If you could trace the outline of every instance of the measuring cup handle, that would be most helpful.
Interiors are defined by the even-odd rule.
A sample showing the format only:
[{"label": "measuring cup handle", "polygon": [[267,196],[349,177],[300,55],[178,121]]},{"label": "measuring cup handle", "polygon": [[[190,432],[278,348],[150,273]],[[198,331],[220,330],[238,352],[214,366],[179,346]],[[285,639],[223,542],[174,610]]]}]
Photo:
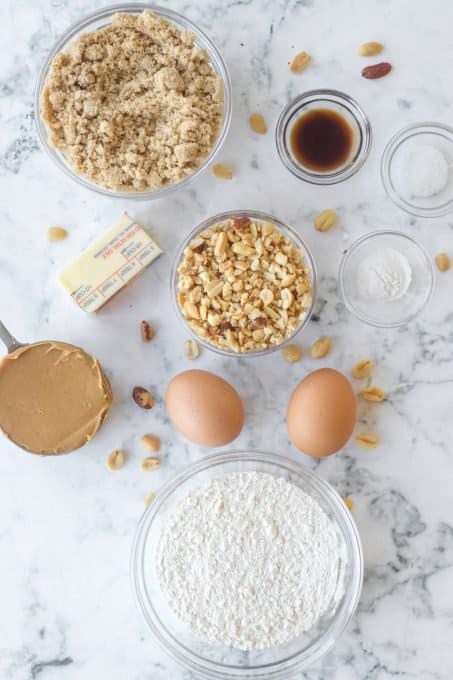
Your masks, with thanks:
[{"label": "measuring cup handle", "polygon": [[6,345],[7,350],[9,354],[23,345],[12,335],[0,320],[0,340]]}]

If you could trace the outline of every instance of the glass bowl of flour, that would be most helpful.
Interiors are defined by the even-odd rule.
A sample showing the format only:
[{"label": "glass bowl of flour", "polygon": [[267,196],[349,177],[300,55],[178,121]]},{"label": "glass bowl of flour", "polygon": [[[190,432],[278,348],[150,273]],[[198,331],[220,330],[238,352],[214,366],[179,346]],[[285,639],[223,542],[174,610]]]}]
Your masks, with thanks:
[{"label": "glass bowl of flour", "polygon": [[346,250],[340,266],[339,283],[344,303],[351,313],[361,321],[375,327],[394,328],[404,325],[413,320],[429,304],[434,286],[434,270],[430,258],[422,246],[411,237],[399,231],[383,229],[360,237]]},{"label": "glass bowl of flour", "polygon": [[287,679],[315,662],[335,644],[353,615],[359,600],[363,577],[363,556],[357,528],[343,501],[331,486],[304,466],[287,458],[263,452],[231,451],[203,459],[177,475],[164,486],[142,516],[134,541],[131,566],[133,586],[138,606],[154,636],[174,659],[197,676],[222,680],[261,678]]}]

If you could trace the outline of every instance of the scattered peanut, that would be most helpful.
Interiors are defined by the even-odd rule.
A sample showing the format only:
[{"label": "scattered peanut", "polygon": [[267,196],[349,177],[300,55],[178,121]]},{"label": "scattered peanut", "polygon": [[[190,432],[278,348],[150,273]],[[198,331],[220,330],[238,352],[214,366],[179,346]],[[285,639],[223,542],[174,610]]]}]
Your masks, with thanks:
[{"label": "scattered peanut", "polygon": [[368,42],[362,43],[358,49],[358,54],[361,56],[376,56],[382,52],[384,48],[382,44],[376,41],[370,41]]},{"label": "scattered peanut", "polygon": [[226,180],[231,180],[233,177],[233,169],[231,165],[220,163],[212,165],[212,171],[215,177],[219,179]]},{"label": "scattered peanut", "polygon": [[311,56],[307,52],[303,51],[294,56],[291,62],[290,67],[291,72],[295,74],[299,74],[303,72],[307,68],[311,61]]},{"label": "scattered peanut", "polygon": [[116,471],[122,468],[124,464],[124,458],[125,458],[123,450],[116,450],[111,452],[107,458],[106,464],[108,469],[111,471]]},{"label": "scattered peanut", "polygon": [[146,495],[146,496],[144,500],[145,507],[148,507],[154,499],[156,495],[156,492],[152,491]]},{"label": "scattered peanut", "polygon": [[347,508],[351,511],[352,511],[353,507],[353,502],[351,498],[347,497],[344,500],[344,502]]},{"label": "scattered peanut", "polygon": [[372,402],[382,402],[385,398],[385,392],[380,388],[375,386],[371,386],[360,391],[360,395],[366,400]]},{"label": "scattered peanut", "polygon": [[140,442],[144,448],[155,453],[159,451],[161,446],[160,439],[154,435],[149,434],[141,436]]},{"label": "scattered peanut", "polygon": [[378,79],[385,76],[390,73],[392,69],[392,65],[387,62],[383,62],[376,64],[363,68],[361,74],[364,78],[373,80]]},{"label": "scattered peanut", "polygon": [[267,125],[264,118],[262,114],[256,113],[252,113],[249,119],[250,125],[252,130],[258,134],[264,134],[268,131]]},{"label": "scattered peanut", "polygon": [[303,354],[302,348],[298,345],[294,344],[290,344],[283,347],[282,352],[284,359],[289,363],[293,363],[298,362],[301,358]]},{"label": "scattered peanut", "polygon": [[193,360],[199,357],[200,353],[200,349],[198,343],[194,339],[190,339],[185,341],[185,354],[187,358]]},{"label": "scattered peanut", "polygon": [[142,320],[140,324],[140,330],[141,338],[143,342],[150,342],[154,338],[156,333],[155,330],[151,324],[144,320]]},{"label": "scattered peanut", "polygon": [[446,253],[442,252],[435,256],[435,262],[437,267],[439,271],[444,272],[448,271],[451,265],[450,259],[448,255]]},{"label": "scattered peanut", "polygon": [[152,471],[157,470],[160,466],[160,460],[154,457],[149,456],[143,459],[140,464],[143,471]]},{"label": "scattered peanut", "polygon": [[378,443],[378,439],[375,435],[368,433],[364,433],[356,436],[355,440],[358,444],[364,448],[369,449],[373,449],[377,447]]},{"label": "scattered peanut", "polygon": [[52,242],[62,241],[67,238],[68,234],[67,230],[58,226],[48,227],[46,234],[47,239]]},{"label": "scattered peanut", "polygon": [[337,215],[335,211],[331,209],[326,209],[317,216],[314,221],[314,225],[316,229],[321,232],[327,232],[336,224],[337,220]]},{"label": "scattered peanut", "polygon": [[132,395],[134,400],[137,405],[144,409],[151,409],[154,405],[154,399],[150,392],[142,387],[138,386],[134,387]]},{"label": "scattered peanut", "polygon": [[353,377],[357,379],[363,379],[368,378],[371,374],[374,368],[374,363],[368,359],[364,359],[357,362],[354,366],[352,370]]},{"label": "scattered peanut", "polygon": [[326,356],[330,352],[332,344],[330,338],[320,338],[314,342],[311,348],[311,357],[314,359],[320,359]]}]

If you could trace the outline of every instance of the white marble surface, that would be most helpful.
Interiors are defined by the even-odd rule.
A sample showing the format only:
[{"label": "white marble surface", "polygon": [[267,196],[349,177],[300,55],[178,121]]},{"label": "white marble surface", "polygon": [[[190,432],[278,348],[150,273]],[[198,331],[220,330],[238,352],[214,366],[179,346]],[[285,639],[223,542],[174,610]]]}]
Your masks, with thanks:
[{"label": "white marble surface", "polygon": [[[287,400],[295,383],[315,366],[311,358],[289,367],[278,356],[256,360],[223,360],[205,351],[197,365],[227,376],[245,398],[247,424],[236,446],[260,447],[287,454],[314,468],[354,503],[354,514],[364,543],[366,579],[358,612],[333,652],[299,678],[310,680],[386,680],[397,677],[413,680],[450,680],[453,676],[453,540],[452,443],[453,323],[450,274],[439,276],[430,309],[406,329],[384,332],[363,326],[348,314],[338,298],[336,275],[342,250],[356,237],[384,224],[400,228],[419,239],[432,255],[442,249],[452,252],[453,217],[430,221],[411,219],[387,200],[379,179],[379,159],[387,138],[403,125],[424,119],[452,122],[453,4],[444,0],[219,0],[167,3],[200,24],[219,43],[231,70],[235,102],[233,123],[222,157],[237,168],[234,180],[224,184],[207,173],[190,189],[167,200],[139,204],[103,198],[84,190],[58,171],[39,148],[33,124],[32,94],[37,70],[53,42],[72,22],[104,3],[94,0],[2,0],[0,11],[0,180],[1,184],[0,317],[21,340],[56,338],[80,344],[100,358],[112,381],[116,399],[109,421],[92,443],[73,455],[44,459],[27,455],[3,439],[0,448],[0,678],[7,680],[97,680],[186,680],[191,676],[178,668],[154,643],[133,601],[129,577],[130,546],[146,495],[178,470],[207,453],[185,443],[170,426],[161,400],[170,377],[189,365],[182,352],[185,336],[169,305],[169,274],[174,251],[182,236],[202,218],[224,209],[250,207],[270,211],[294,224],[312,248],[322,276],[316,318],[301,339],[305,347],[322,333],[335,338],[334,350],[324,363],[347,371],[358,358],[370,355],[377,363],[376,381],[389,393],[386,404],[360,409],[360,428],[378,432],[382,445],[371,453],[350,444],[343,453],[319,463],[304,458],[289,444],[283,418]],[[374,145],[368,163],[356,177],[337,187],[317,188],[298,182],[278,162],[272,133],[259,139],[248,129],[247,116],[253,110],[263,111],[272,129],[282,106],[299,91],[325,86],[346,90],[364,106],[374,126]],[[151,228],[168,253],[96,317],[85,316],[58,288],[54,276],[90,240],[109,226],[125,208]],[[372,83],[359,76],[364,61],[355,55],[358,43],[378,38],[388,46],[384,56],[396,66],[391,76]],[[138,437],[148,430],[161,435],[164,445],[162,470],[148,476],[140,471]],[[159,401],[152,413],[141,412],[129,399],[132,386],[143,383],[151,387]],[[315,213],[330,206],[340,213],[340,226],[328,234],[317,234],[311,225]],[[300,77],[289,75],[288,61],[299,48],[313,54],[313,66]],[[105,470],[105,454],[121,446],[129,452],[124,471],[112,475]],[[138,324],[143,317],[154,321],[159,331],[154,344],[145,346],[139,341]],[[67,242],[49,245],[44,236],[46,227],[59,223],[71,231]]]}]

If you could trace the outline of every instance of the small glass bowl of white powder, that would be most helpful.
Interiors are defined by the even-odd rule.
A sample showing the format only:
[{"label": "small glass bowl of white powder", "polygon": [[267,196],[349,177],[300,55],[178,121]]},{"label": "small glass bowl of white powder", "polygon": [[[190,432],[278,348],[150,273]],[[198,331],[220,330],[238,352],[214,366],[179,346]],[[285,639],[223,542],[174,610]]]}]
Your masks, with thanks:
[{"label": "small glass bowl of white powder", "polygon": [[286,680],[292,673],[303,670],[327,652],[338,639],[354,613],[360,596],[363,574],[363,559],[359,536],[350,512],[331,486],[307,468],[286,458],[259,452],[238,451],[224,453],[201,460],[173,478],[159,493],[145,512],[138,527],[132,554],[132,579],[138,605],[154,635],[170,655],[198,677],[244,680],[260,677]]},{"label": "small glass bowl of white powder", "polygon": [[391,138],[384,151],[381,162],[381,176],[385,190],[395,204],[410,214],[422,217],[439,217],[453,212],[453,128],[441,123],[431,122],[420,122],[401,129]]},{"label": "small glass bowl of white powder", "polygon": [[366,235],[355,241],[345,252],[340,266],[339,283],[344,304],[359,320],[376,327],[392,328],[401,326],[413,320],[427,305],[432,295],[434,284],[434,272],[431,260],[421,245],[411,237],[401,232],[383,229]]}]

